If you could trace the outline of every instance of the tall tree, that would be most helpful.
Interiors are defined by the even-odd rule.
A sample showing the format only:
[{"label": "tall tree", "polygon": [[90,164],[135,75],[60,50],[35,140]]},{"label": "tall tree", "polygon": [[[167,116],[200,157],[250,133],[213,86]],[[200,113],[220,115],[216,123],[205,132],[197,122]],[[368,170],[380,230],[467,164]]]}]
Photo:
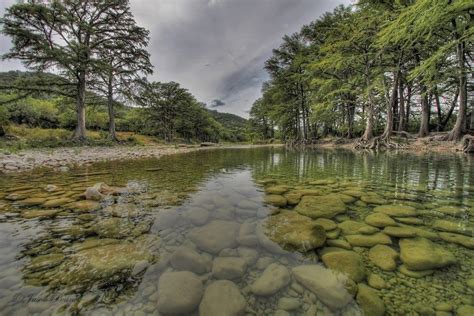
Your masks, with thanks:
[{"label": "tall tree", "polygon": [[98,54],[100,64],[97,70],[93,73],[94,77],[93,85],[107,100],[107,104],[109,120],[109,138],[117,141],[115,122],[115,112],[114,105],[118,96],[124,97],[129,96],[134,86],[134,83],[140,80],[141,75],[152,74],[153,68],[149,59],[150,55],[146,49],[148,45],[149,37],[149,32],[144,28],[137,26],[132,14],[128,8],[127,13],[122,16],[120,27],[116,30],[114,38],[109,41],[103,43]]},{"label": "tall tree", "polygon": [[81,140],[86,137],[85,106],[86,90],[90,73],[97,69],[99,53],[104,44],[116,38],[117,30],[121,28],[122,18],[129,14],[129,0],[54,0],[47,2],[30,0],[25,3],[14,5],[8,8],[6,13],[0,22],[3,26],[2,33],[12,38],[13,46],[9,53],[5,54],[3,58],[17,58],[24,62],[26,67],[40,71],[49,69],[57,71],[74,82],[76,86],[76,109],[77,123],[73,138]]}]

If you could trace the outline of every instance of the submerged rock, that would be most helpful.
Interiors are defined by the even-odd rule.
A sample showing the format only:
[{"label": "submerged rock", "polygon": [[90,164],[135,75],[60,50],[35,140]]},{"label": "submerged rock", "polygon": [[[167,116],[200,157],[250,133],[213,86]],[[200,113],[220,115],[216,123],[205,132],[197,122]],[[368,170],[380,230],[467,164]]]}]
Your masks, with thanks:
[{"label": "submerged rock", "polygon": [[47,218],[51,218],[57,215],[62,210],[56,210],[52,209],[54,210],[26,210],[21,212],[21,216],[26,219],[40,218],[41,219]]},{"label": "submerged rock", "polygon": [[61,271],[57,276],[58,283],[68,285],[83,285],[93,281],[102,281],[107,282],[113,277],[118,276],[127,271],[131,271],[137,262],[144,261],[151,261],[153,257],[150,252],[148,244],[157,243],[157,239],[141,239],[137,242],[131,243],[126,242],[109,244],[86,249],[73,254],[67,259],[61,267]]},{"label": "submerged rock", "polygon": [[36,272],[52,268],[59,265],[60,264],[64,261],[65,257],[63,254],[50,254],[46,255],[43,255],[33,258],[30,262],[26,267],[26,269],[32,272]]},{"label": "submerged rock", "polygon": [[220,279],[225,279],[229,280],[241,278],[244,274],[247,268],[247,263],[243,258],[237,257],[218,257],[214,259],[212,270],[212,273],[215,278]]},{"label": "submerged rock", "polygon": [[381,298],[378,295],[376,291],[369,287],[363,284],[359,284],[358,289],[356,300],[358,304],[364,313],[364,315],[377,316],[381,316],[385,315],[385,305]]},{"label": "submerged rock", "polygon": [[199,208],[198,207],[188,210],[187,214],[187,218],[190,220],[193,225],[197,226],[201,226],[207,223],[207,222],[209,218],[209,211],[203,208]]},{"label": "submerged rock", "polygon": [[228,221],[216,220],[209,223],[204,226],[192,229],[188,234],[188,236],[200,249],[213,254],[218,254],[222,250],[226,248],[234,248],[238,245],[236,239],[239,232],[240,224]]},{"label": "submerged rock", "polygon": [[59,198],[55,199],[52,199],[45,202],[41,205],[44,208],[56,208],[67,204],[73,202],[73,200],[69,198]]},{"label": "submerged rock", "polygon": [[274,294],[289,284],[291,280],[291,276],[290,273],[286,267],[282,265],[276,263],[272,263],[265,269],[260,277],[251,285],[250,289],[255,295],[264,296],[269,296]]},{"label": "submerged rock", "polygon": [[264,199],[265,203],[280,207],[286,206],[287,204],[287,200],[284,196],[275,194],[266,195]]},{"label": "submerged rock", "polygon": [[265,234],[273,241],[285,248],[304,252],[323,246],[326,239],[326,234],[323,227],[313,222],[310,218],[301,215],[293,211],[285,211],[279,214],[269,217],[264,225]]},{"label": "submerged rock", "polygon": [[203,286],[201,281],[194,273],[187,271],[183,271],[179,272],[167,272],[161,275],[158,285],[158,296],[157,309],[160,313],[169,314],[179,314],[190,313],[197,308],[203,295]]},{"label": "submerged rock", "polygon": [[399,243],[400,247],[400,258],[407,268],[407,269],[416,271],[423,270],[427,270],[441,268],[455,263],[456,259],[451,252],[440,245],[436,244],[425,238],[418,237],[411,239],[401,239]]},{"label": "submerged rock", "polygon": [[268,194],[275,194],[280,195],[286,193],[289,189],[289,187],[284,185],[276,185],[278,186],[273,186],[265,188],[265,192]]},{"label": "submerged rock", "polygon": [[221,280],[211,283],[205,290],[203,298],[199,306],[199,315],[204,316],[241,316],[245,314],[247,303],[239,289],[233,282],[225,280]]},{"label": "submerged rock", "polygon": [[209,258],[200,254],[193,249],[186,247],[182,246],[175,250],[175,252],[171,255],[170,262],[174,269],[181,271],[191,271],[198,274],[202,274],[210,271],[212,262]]},{"label": "submerged rock", "polygon": [[407,268],[406,265],[400,265],[398,269],[399,272],[403,274],[412,278],[422,278],[429,275],[433,274],[436,271],[431,269],[430,270],[426,270],[414,271]]},{"label": "submerged rock", "polygon": [[139,216],[140,211],[136,204],[130,203],[120,203],[118,204],[114,204],[107,207],[102,210],[106,213],[111,215],[115,217],[128,218]]},{"label": "submerged rock", "polygon": [[131,222],[117,218],[106,219],[102,220],[95,224],[92,228],[99,237],[106,238],[111,238],[118,239],[127,237],[132,235],[134,226]]},{"label": "submerged rock", "polygon": [[395,217],[409,217],[416,216],[417,214],[416,210],[414,207],[406,205],[398,204],[392,204],[388,205],[384,205],[378,206],[374,208],[374,212],[380,213]]},{"label": "submerged rock", "polygon": [[327,268],[344,274],[354,281],[356,282],[360,282],[365,279],[366,273],[364,264],[360,255],[352,251],[339,251],[335,252],[331,252],[324,254],[321,258]]},{"label": "submerged rock", "polygon": [[393,271],[397,268],[396,259],[398,258],[398,254],[395,250],[388,246],[384,245],[376,245],[369,250],[368,258],[378,267],[385,271]]},{"label": "submerged rock", "polygon": [[352,299],[352,297],[346,289],[345,286],[347,278],[341,275],[336,274],[330,270],[318,265],[304,265],[293,268],[292,271],[295,279],[305,287],[316,295],[318,299],[332,309],[340,309],[347,305]]},{"label": "submerged rock", "polygon": [[363,247],[371,247],[380,244],[384,244],[388,245],[393,243],[392,242],[391,238],[387,235],[383,233],[376,233],[372,235],[350,235],[346,236],[346,238],[350,244],[354,247],[354,246]]},{"label": "submerged rock", "polygon": [[383,228],[389,226],[395,226],[397,225],[394,219],[387,215],[382,213],[374,213],[369,215],[365,218],[365,222],[369,225],[374,226],[379,228]]},{"label": "submerged rock", "polygon": [[439,235],[441,239],[447,242],[454,243],[458,244],[465,247],[469,249],[474,249],[474,238],[463,235],[451,233],[441,232]]},{"label": "submerged rock", "polygon": [[321,218],[332,218],[339,214],[344,213],[347,208],[344,202],[343,202],[338,194],[330,194],[322,196],[303,196],[300,203],[295,207],[295,211],[303,215],[310,217],[314,219]]},{"label": "submerged rock", "polygon": [[466,223],[464,222],[455,222],[444,220],[435,220],[432,226],[433,228],[437,230],[446,232],[457,233],[469,236],[474,236],[474,227],[466,225]]},{"label": "submerged rock", "polygon": [[390,226],[391,227],[386,227],[382,232],[392,237],[403,238],[417,237],[417,232],[416,230],[406,226],[402,227]]},{"label": "submerged rock", "polygon": [[338,226],[341,230],[344,235],[351,235],[360,234],[359,230],[363,228],[373,228],[365,224],[365,223],[351,220],[347,220],[343,222],[338,224]]}]

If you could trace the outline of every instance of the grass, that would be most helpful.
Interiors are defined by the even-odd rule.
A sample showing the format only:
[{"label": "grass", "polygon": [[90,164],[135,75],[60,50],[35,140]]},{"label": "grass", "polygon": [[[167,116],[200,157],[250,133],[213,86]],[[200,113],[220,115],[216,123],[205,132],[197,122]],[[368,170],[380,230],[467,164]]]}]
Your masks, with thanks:
[{"label": "grass", "polygon": [[161,142],[153,137],[136,134],[132,132],[118,132],[119,143],[109,140],[107,131],[87,131],[86,136],[88,140],[81,142],[72,140],[72,131],[64,129],[54,129],[32,128],[22,125],[11,125],[6,127],[6,132],[9,137],[4,138],[0,138],[0,151],[7,152],[15,152],[26,149],[45,148],[71,147],[88,146],[114,146],[119,144],[130,145],[147,145],[158,144]]}]

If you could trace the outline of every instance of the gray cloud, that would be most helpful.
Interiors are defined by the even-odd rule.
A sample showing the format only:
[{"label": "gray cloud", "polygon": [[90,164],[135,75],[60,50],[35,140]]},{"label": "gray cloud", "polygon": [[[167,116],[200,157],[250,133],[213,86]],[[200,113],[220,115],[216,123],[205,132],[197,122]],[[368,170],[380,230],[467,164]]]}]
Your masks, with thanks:
[{"label": "gray cloud", "polygon": [[211,101],[210,106],[212,108],[214,108],[224,106],[226,105],[226,103],[218,99],[215,99]]},{"label": "gray cloud", "polygon": [[[262,66],[264,62],[271,54],[271,50],[280,44],[282,36],[299,30],[301,26],[315,19],[325,11],[329,11],[340,4],[349,4],[352,0],[158,0],[131,0],[132,9],[139,24],[148,28],[151,32],[150,50],[155,70],[152,80],[167,81],[177,81],[192,92],[201,102],[209,103],[216,99],[222,100],[227,105],[220,107],[221,111],[226,111],[245,116],[253,102],[260,94],[261,83],[268,78]],[[19,69],[20,63],[15,62],[0,62],[0,70]],[[10,46],[10,40],[0,36],[0,53],[7,51]],[[4,8],[15,2],[14,0],[1,0],[0,12],[4,13]]]}]

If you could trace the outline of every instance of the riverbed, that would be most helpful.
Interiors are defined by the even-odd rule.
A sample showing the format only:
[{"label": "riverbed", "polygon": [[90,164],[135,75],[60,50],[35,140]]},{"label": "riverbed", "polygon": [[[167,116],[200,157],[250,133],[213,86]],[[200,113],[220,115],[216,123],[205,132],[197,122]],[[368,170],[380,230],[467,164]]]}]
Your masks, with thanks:
[{"label": "riverbed", "polygon": [[472,315],[474,303],[473,251],[474,247],[474,164],[473,157],[455,154],[365,153],[332,149],[295,150],[267,147],[203,150],[164,156],[90,163],[58,171],[48,168],[39,168],[2,175],[0,181],[0,315],[69,315],[291,315],[405,315],[409,314]]}]

